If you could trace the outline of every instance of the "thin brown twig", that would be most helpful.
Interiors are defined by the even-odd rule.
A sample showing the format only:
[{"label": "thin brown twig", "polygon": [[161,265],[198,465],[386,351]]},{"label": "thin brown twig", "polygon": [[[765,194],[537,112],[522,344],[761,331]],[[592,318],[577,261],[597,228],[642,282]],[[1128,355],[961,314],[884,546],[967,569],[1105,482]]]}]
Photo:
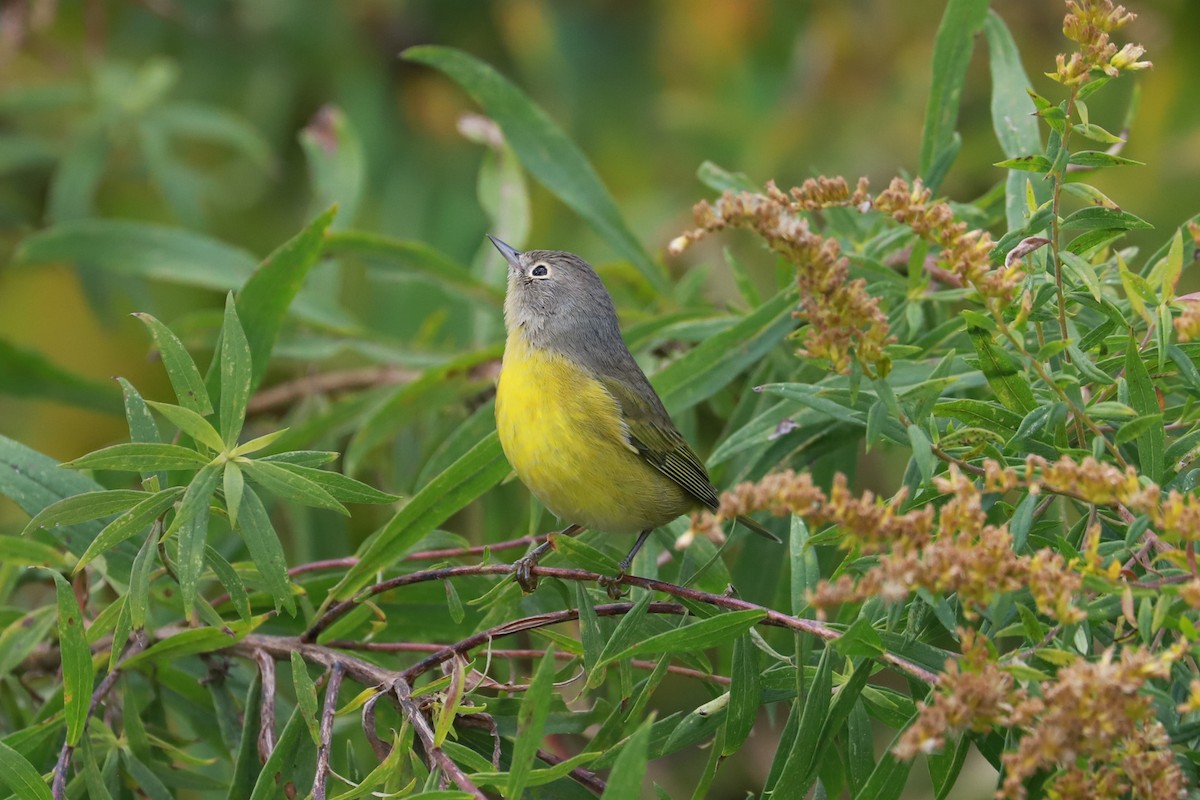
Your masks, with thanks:
[{"label": "thin brown twig", "polygon": [[[584,570],[547,567],[538,565],[531,570],[535,575],[572,581],[597,582],[603,579],[614,585],[633,586],[731,610],[755,610],[764,612],[763,624],[786,628],[830,641],[840,638],[841,632],[817,621],[794,617],[763,606],[738,599],[632,575],[608,577]],[[354,597],[331,606],[299,637],[302,642],[311,643],[334,621],[355,608],[363,600],[403,586],[464,576],[497,575],[510,576],[514,568],[510,565],[479,564],[420,571],[400,576],[369,586]],[[892,653],[883,653],[881,660],[904,673],[930,684],[937,684],[937,674]]]},{"label": "thin brown twig", "polygon": [[[488,552],[496,552],[524,548],[541,543],[546,539],[545,535],[519,537],[490,544],[466,546],[467,547],[437,549],[413,552],[400,560],[404,562],[425,561],[438,561],[482,555]],[[305,574],[328,570],[342,570],[351,568],[359,562],[358,556],[347,557],[309,562],[288,569],[287,574],[292,578]],[[211,604],[215,607],[231,601],[229,593],[223,593],[212,600]]]},{"label": "thin brown twig", "polygon": [[265,765],[275,746],[275,737],[274,733],[275,713],[276,676],[274,659],[266,652],[261,650],[252,653],[260,669],[262,692],[262,701],[260,707],[260,728],[258,740],[258,749],[260,758]]},{"label": "thin brown twig", "polygon": [[[146,648],[148,644],[148,638],[144,631],[139,630],[134,635],[120,661],[95,688],[92,694],[85,719],[85,730],[87,720],[92,717],[100,704],[116,684],[125,663],[132,657]],[[52,797],[56,800],[66,800],[67,776],[75,747],[64,742],[54,769],[52,781]]]},{"label": "thin brown twig", "polygon": [[[331,640],[324,643],[328,647],[340,650],[394,653],[398,652],[421,653],[433,653],[444,649],[444,645],[419,642],[359,642],[347,640]],[[728,676],[706,673],[700,670],[676,665],[669,665],[666,670],[673,674],[727,686],[732,681]],[[488,655],[497,658],[523,658],[534,659],[546,657],[547,651],[543,649],[488,648]],[[633,659],[630,663],[635,669],[652,670],[658,666],[654,661]],[[564,651],[555,651],[552,657],[562,661],[578,658],[578,655]]]},{"label": "thin brown twig", "polygon": [[280,407],[286,407],[306,397],[374,386],[387,386],[415,381],[422,373],[418,370],[392,365],[325,372],[304,376],[262,390],[250,398],[247,407],[247,415],[257,414]]},{"label": "thin brown twig", "polygon": [[330,753],[332,745],[333,726],[338,696],[344,673],[344,667],[340,661],[334,663],[329,673],[320,723],[320,745],[318,751],[316,771],[312,792],[313,800],[325,800],[327,782],[330,769]]},{"label": "thin brown twig", "polygon": [[396,677],[391,686],[391,693],[396,699],[402,713],[412,727],[417,737],[421,741],[427,761],[438,768],[460,789],[479,800],[486,800],[486,796],[436,742],[434,733],[419,706],[412,698],[410,685],[401,677]]}]

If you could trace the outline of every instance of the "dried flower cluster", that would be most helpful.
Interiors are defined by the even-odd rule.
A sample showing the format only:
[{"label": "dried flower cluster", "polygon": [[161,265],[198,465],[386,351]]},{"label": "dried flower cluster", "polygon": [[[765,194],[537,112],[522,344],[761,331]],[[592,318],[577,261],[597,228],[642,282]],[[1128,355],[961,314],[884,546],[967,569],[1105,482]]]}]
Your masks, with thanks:
[{"label": "dried flower cluster", "polygon": [[1061,769],[1053,778],[1054,791],[1061,797],[1119,798],[1131,795],[1140,798],[1172,798],[1181,796],[1185,782],[1171,752],[1169,736],[1156,717],[1151,698],[1141,691],[1149,680],[1169,678],[1171,665],[1183,655],[1182,645],[1154,653],[1142,648],[1125,648],[1117,658],[1110,648],[1095,662],[1080,660],[1059,670],[1054,680],[1040,686],[1040,696],[1023,697],[1003,724],[1026,730],[1015,750],[1004,755],[1005,775],[1002,792],[1006,798],[1025,798],[1023,782],[1041,770]]},{"label": "dried flower cluster", "polygon": [[1179,316],[1174,319],[1174,325],[1177,336],[1182,343],[1200,338],[1200,296],[1190,295],[1180,298],[1182,310]]},{"label": "dried flower cluster", "polygon": [[695,206],[695,218],[699,227],[676,238],[670,245],[671,254],[678,254],[705,235],[731,226],[752,229],[769,245],[796,266],[801,308],[797,314],[809,323],[801,353],[809,357],[827,359],[837,371],[846,372],[854,358],[873,369],[886,374],[890,363],[882,348],[890,341],[886,315],[879,308],[878,299],[866,293],[864,280],[848,280],[848,263],[837,242],[814,233],[802,213],[835,206],[865,206],[869,199],[865,178],[852,193],[843,177],[810,179],[786,195],[772,181],[763,193],[727,192],[713,204],[703,201]]},{"label": "dried flower cluster", "polygon": [[1168,735],[1156,716],[1150,697],[1141,691],[1150,679],[1167,679],[1171,666],[1184,653],[1180,646],[1155,654],[1143,649],[1124,649],[1118,659],[1110,649],[1093,663],[1079,658],[1033,692],[1017,685],[1012,675],[997,663],[985,640],[970,631],[962,631],[963,658],[948,664],[930,701],[920,704],[918,719],[905,731],[893,753],[907,759],[942,748],[946,736],[968,730],[982,733],[996,726],[1019,728],[1024,732],[1014,749],[1004,754],[1005,777],[999,797],[1021,800],[1026,796],[1025,782],[1041,770],[1051,774],[1043,789],[1049,797],[1123,798],[1180,798],[1185,779],[1175,762]]},{"label": "dried flower cluster", "polygon": [[994,269],[989,259],[995,243],[988,234],[956,221],[949,204],[931,201],[931,192],[917,179],[911,185],[897,177],[878,197],[870,197],[866,180],[861,178],[853,192],[843,177],[810,179],[786,193],[770,182],[763,192],[727,192],[713,204],[703,200],[693,209],[698,227],[674,239],[668,249],[675,255],[710,233],[730,227],[748,228],[796,266],[801,305],[798,314],[810,324],[804,334],[802,355],[828,360],[838,372],[846,372],[855,359],[867,369],[886,374],[890,364],[883,347],[891,341],[887,321],[877,299],[866,292],[865,280],[848,280],[848,263],[837,242],[813,233],[805,214],[831,207],[852,207],[864,213],[878,209],[937,247],[936,267],[977,291],[991,310],[998,311],[1012,302],[1022,276],[1018,262]]},{"label": "dried flower cluster", "polygon": [[1139,61],[1145,51],[1141,45],[1127,44],[1119,49],[1110,40],[1110,34],[1121,28],[1136,17],[1122,6],[1116,6],[1109,0],[1067,0],[1068,14],[1064,17],[1063,34],[1078,45],[1078,50],[1068,57],[1064,54],[1058,54],[1056,72],[1047,74],[1067,86],[1077,86],[1087,82],[1095,69],[1115,78],[1120,72],[1142,70],[1152,65],[1147,61]]},{"label": "dried flower cluster", "polygon": [[1026,461],[1024,484],[1075,497],[1087,503],[1122,507],[1130,512],[1147,516],[1161,540],[1180,543],[1200,541],[1200,499],[1194,494],[1172,490],[1164,496],[1159,486],[1139,476],[1132,466],[1124,469],[1088,457],[1077,463],[1068,456],[1051,463],[1038,456],[1030,455]]},{"label": "dried flower cluster", "polygon": [[956,276],[962,283],[975,289],[990,309],[997,311],[1011,303],[1022,277],[1018,261],[1002,268],[993,268],[990,259],[995,243],[987,232],[969,228],[965,223],[955,221],[951,207],[945,202],[931,202],[931,192],[918,178],[911,185],[896,177],[886,189],[875,198],[874,207],[912,230],[924,239],[940,248],[936,261],[938,267]]},{"label": "dried flower cluster", "polygon": [[[1029,588],[1040,612],[1064,622],[1077,621],[1081,613],[1072,603],[1083,579],[1060,555],[1048,549],[1029,555],[1016,554],[1008,528],[988,524],[982,508],[982,492],[954,466],[947,474],[936,479],[939,489],[950,497],[936,512],[931,505],[900,513],[905,493],[884,501],[867,492],[860,499],[849,492],[844,476],[837,476],[828,496],[805,474],[786,472],[771,474],[758,483],[745,483],[724,494],[718,514],[699,514],[692,520],[694,533],[720,537],[720,521],[757,510],[767,510],[776,515],[797,514],[813,525],[835,524],[842,535],[842,547],[880,558],[872,567],[859,574],[842,574],[835,582],[821,581],[809,599],[819,610],[872,597],[899,602],[921,587],[937,594],[955,593],[968,616],[987,606],[999,594]],[[996,469],[997,479],[1017,480],[1015,476]]]},{"label": "dried flower cluster", "polygon": [[962,657],[948,661],[939,679],[937,688],[928,701],[918,703],[919,716],[903,733],[893,751],[898,758],[911,759],[920,754],[929,754],[942,750],[947,735],[956,735],[967,730],[983,733],[1005,723],[1013,708],[1014,694],[1023,699],[1023,690],[1018,690],[1012,674],[1001,668],[987,640],[970,629],[960,629]]}]

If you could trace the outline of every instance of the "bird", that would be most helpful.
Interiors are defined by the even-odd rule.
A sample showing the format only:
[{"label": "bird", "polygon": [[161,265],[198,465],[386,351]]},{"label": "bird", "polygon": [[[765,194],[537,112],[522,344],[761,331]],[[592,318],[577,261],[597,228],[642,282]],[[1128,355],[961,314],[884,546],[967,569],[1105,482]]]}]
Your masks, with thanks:
[{"label": "bird", "polygon": [[[500,444],[517,477],[546,508],[569,525],[560,534],[574,535],[585,529],[611,534],[638,534],[634,545],[620,563],[618,579],[626,574],[635,556],[653,530],[699,508],[717,511],[720,499],[704,465],[675,426],[661,400],[623,341],[612,297],[594,269],[582,258],[567,251],[533,250],[522,252],[487,234],[508,265],[504,310],[506,339],[496,392],[495,415]],[[537,586],[533,568],[551,546],[548,541],[515,563],[514,574],[523,591],[530,592]],[[737,519],[759,534],[780,542],[774,534],[749,518]],[[610,595],[616,585],[608,578]]]}]

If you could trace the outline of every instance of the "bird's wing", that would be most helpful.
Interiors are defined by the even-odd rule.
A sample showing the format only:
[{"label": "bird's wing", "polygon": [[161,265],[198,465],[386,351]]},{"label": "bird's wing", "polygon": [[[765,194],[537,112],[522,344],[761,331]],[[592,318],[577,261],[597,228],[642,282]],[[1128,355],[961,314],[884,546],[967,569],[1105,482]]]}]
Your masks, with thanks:
[{"label": "bird's wing", "polygon": [[[719,504],[719,498],[704,466],[657,402],[652,405],[623,382],[607,376],[600,376],[601,382],[619,404],[628,432],[629,444],[646,461],[675,482],[708,508],[715,510]],[[647,382],[644,390],[654,392]]]}]

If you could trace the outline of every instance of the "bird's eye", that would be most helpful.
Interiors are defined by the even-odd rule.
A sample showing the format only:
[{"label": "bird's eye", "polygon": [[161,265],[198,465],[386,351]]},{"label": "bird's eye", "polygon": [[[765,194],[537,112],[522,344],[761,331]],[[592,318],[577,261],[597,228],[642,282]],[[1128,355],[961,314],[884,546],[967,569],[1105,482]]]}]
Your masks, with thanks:
[{"label": "bird's eye", "polygon": [[530,273],[531,277],[545,277],[549,275],[549,270],[547,266],[539,263],[533,267]]}]

